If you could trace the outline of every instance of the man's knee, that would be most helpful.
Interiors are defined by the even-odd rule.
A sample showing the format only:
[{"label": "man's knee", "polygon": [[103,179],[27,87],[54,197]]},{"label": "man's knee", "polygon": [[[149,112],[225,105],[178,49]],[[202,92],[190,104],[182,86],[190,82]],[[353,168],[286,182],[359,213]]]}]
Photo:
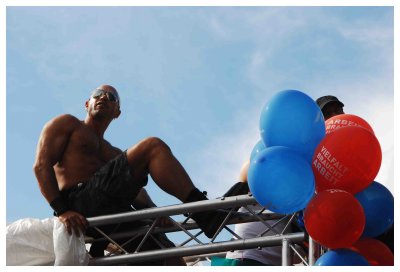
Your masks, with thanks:
[{"label": "man's knee", "polygon": [[146,145],[146,149],[151,153],[160,151],[160,149],[166,150],[170,152],[171,151],[169,147],[164,141],[157,137],[149,137],[142,141],[142,143],[145,145]]},{"label": "man's knee", "polygon": [[127,155],[128,163],[133,170],[139,175],[145,175],[142,173],[146,173],[147,176],[148,167],[149,163],[159,154],[164,154],[171,151],[168,145],[158,137],[148,137],[132,147],[127,150]]}]

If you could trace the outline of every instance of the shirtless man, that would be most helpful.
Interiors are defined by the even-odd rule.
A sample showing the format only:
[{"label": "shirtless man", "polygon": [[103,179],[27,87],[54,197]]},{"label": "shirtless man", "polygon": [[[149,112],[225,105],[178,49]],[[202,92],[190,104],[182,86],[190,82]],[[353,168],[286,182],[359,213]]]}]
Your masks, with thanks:
[{"label": "shirtless man", "polygon": [[[147,138],[123,152],[109,143],[104,138],[104,134],[112,120],[118,118],[121,113],[120,108],[120,100],[117,90],[109,85],[101,85],[93,91],[89,99],[85,104],[87,114],[85,120],[80,120],[69,114],[59,116],[49,121],[44,127],[39,139],[35,162],[33,167],[41,192],[70,234],[74,231],[77,235],[80,229],[84,232],[88,225],[86,217],[122,212],[126,211],[133,201],[145,201],[147,196],[142,188],[146,185],[149,174],[160,188],[184,202],[190,202],[208,199],[194,185],[183,167],[173,155],[169,147],[161,140],[155,137]],[[219,227],[209,223],[213,218],[218,222],[222,220],[216,212],[197,212],[192,217],[208,237],[212,237]]]}]

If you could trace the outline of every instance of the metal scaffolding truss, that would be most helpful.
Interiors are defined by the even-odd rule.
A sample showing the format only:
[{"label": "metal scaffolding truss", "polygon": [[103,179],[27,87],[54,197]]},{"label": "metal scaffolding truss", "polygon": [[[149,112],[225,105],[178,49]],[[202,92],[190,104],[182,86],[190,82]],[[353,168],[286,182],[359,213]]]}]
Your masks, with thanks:
[{"label": "metal scaffolding truss", "polygon": [[[272,246],[282,246],[282,265],[292,265],[292,255],[297,255],[303,265],[313,264],[317,251],[311,239],[309,243],[308,257],[298,251],[296,244],[302,244],[306,238],[305,232],[291,233],[284,233],[296,215],[282,215],[264,211],[255,212],[253,206],[257,204],[256,200],[249,194],[215,199],[162,207],[158,207],[117,214],[88,218],[89,226],[98,231],[103,237],[96,239],[88,237],[85,242],[90,243],[98,241],[109,241],[115,249],[105,256],[91,259],[89,265],[109,265],[128,264],[171,257],[185,257],[186,262],[193,265],[199,261],[210,256],[221,255],[225,252],[240,249],[258,248]],[[219,227],[217,233],[207,242],[202,241],[199,237],[203,232],[191,233],[190,230],[198,229],[197,223],[188,217],[185,221],[179,222],[171,218],[174,226],[166,228],[157,227],[157,222],[160,217],[188,214],[208,210],[225,210],[227,215]],[[171,233],[174,232],[183,232],[188,236],[186,240],[172,248],[167,248],[158,242],[161,249],[144,251],[140,250],[147,239],[153,239],[157,244],[157,240],[153,235],[159,233]],[[247,222],[262,222],[265,226],[265,231],[260,233],[258,237],[247,239],[243,239],[227,225],[245,223]],[[123,232],[106,235],[99,227],[104,225],[136,221],[150,218],[152,223],[148,226],[138,228]],[[135,250],[129,252],[124,248],[126,244],[139,237],[143,237]],[[227,231],[234,236],[235,240],[228,240],[216,241],[223,229]],[[273,227],[280,222],[287,222],[283,231],[279,232]],[[119,244],[115,241],[121,238],[130,238],[123,244]],[[244,207],[247,212],[236,212],[236,207]],[[266,220],[276,219],[276,224],[270,225]]]}]

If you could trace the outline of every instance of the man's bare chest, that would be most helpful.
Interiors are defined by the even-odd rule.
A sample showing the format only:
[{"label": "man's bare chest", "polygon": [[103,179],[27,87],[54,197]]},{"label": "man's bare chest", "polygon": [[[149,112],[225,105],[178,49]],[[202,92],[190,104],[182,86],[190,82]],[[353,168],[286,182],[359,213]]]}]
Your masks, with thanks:
[{"label": "man's bare chest", "polygon": [[77,154],[81,154],[96,155],[100,156],[102,152],[103,140],[98,137],[94,132],[88,129],[83,127],[83,128],[77,130],[72,133],[68,146],[69,152],[76,152]]}]

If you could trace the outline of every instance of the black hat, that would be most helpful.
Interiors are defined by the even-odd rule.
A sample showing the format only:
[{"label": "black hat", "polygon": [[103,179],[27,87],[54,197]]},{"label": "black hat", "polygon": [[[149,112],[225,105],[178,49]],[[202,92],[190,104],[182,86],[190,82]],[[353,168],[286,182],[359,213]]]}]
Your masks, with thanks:
[{"label": "black hat", "polygon": [[316,102],[320,108],[321,110],[329,103],[334,102],[338,103],[343,107],[344,105],[337,97],[329,95],[325,96],[323,96],[317,99]]}]

